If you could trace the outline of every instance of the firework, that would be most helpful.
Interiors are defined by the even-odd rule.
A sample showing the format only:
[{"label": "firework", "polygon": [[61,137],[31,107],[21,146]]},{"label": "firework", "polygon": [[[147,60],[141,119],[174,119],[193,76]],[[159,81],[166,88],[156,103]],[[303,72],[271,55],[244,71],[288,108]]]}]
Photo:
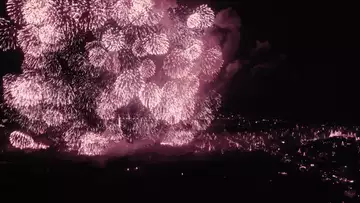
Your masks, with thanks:
[{"label": "firework", "polygon": [[150,109],[156,107],[154,106],[158,105],[161,99],[162,90],[155,84],[153,83],[147,83],[144,88],[140,91],[140,95],[139,96],[140,100],[144,106]]},{"label": "firework", "polygon": [[109,10],[109,15],[115,20],[117,24],[123,26],[129,23],[130,23],[127,17],[128,15],[129,10],[131,6],[130,1],[123,0],[119,0],[114,3]]},{"label": "firework", "polygon": [[187,26],[190,28],[198,28],[203,29],[209,27],[213,24],[215,17],[214,13],[211,8],[210,8],[206,5],[202,5],[198,7],[195,12],[188,17],[187,22]]},{"label": "firework", "polygon": [[9,21],[5,19],[0,18],[0,49],[4,51],[15,49],[17,46],[16,41],[17,34],[16,30],[16,26],[14,25]]},{"label": "firework", "polygon": [[145,59],[142,63],[140,67],[140,72],[142,77],[144,78],[148,78],[152,77],[155,73],[156,69],[156,66],[154,62],[150,59]]},{"label": "firework", "polygon": [[190,143],[194,138],[194,133],[190,131],[181,131],[171,130],[167,135],[165,139],[161,142],[162,145],[177,146],[175,147],[183,146]]},{"label": "firework", "polygon": [[180,90],[181,90],[176,82],[171,81],[166,83],[162,89],[163,93],[160,103],[151,110],[153,114],[157,119],[165,121],[170,124],[176,124],[180,122],[180,121],[184,121],[188,119],[192,116],[194,112],[195,104],[194,99],[189,97],[184,96]]},{"label": "firework", "polygon": [[39,104],[43,101],[46,90],[49,86],[48,85],[44,85],[43,80],[40,76],[28,76],[25,75],[18,77],[12,82],[5,81],[4,86],[6,91],[4,96],[5,101],[14,107],[20,109],[24,107],[34,106]]},{"label": "firework", "polygon": [[161,34],[157,35],[156,34],[149,37],[144,45],[144,47],[147,53],[151,55],[162,55],[167,53],[169,48],[169,42],[167,37],[165,34]]},{"label": "firework", "polygon": [[146,19],[146,24],[150,26],[154,26],[160,23],[160,22],[164,16],[164,11],[155,9],[149,11],[147,21]]},{"label": "firework", "polygon": [[[92,156],[104,154],[112,143],[139,140],[147,140],[158,141],[160,133],[158,127],[163,124],[163,129],[171,129],[162,144],[174,146],[179,146],[189,143],[194,137],[197,131],[204,131],[213,120],[215,107],[201,93],[205,77],[214,78],[221,68],[222,56],[218,41],[214,43],[207,42],[205,29],[213,24],[214,13],[209,7],[202,5],[192,12],[187,7],[175,8],[171,3],[160,0],[70,0],[29,0],[25,1],[11,0],[7,4],[7,10],[14,23],[4,20],[0,21],[1,49],[15,49],[17,43],[24,53],[24,60],[22,65],[23,73],[17,76],[11,75],[4,76],[4,103],[19,114],[16,119],[22,127],[35,135],[56,131],[58,135],[54,142],[64,143],[66,150],[75,151],[79,154]],[[186,130],[181,128],[182,124],[188,126]]]},{"label": "firework", "polygon": [[104,65],[106,61],[109,56],[107,51],[101,47],[99,46],[98,46],[91,48],[89,51],[88,57],[91,64],[96,67],[100,67],[104,66]]},{"label": "firework", "polygon": [[203,42],[200,40],[195,39],[191,39],[187,44],[184,52],[184,56],[188,59],[192,61],[197,60],[195,59],[199,58],[203,51],[203,46],[204,48]]},{"label": "firework", "polygon": [[134,43],[132,49],[133,54],[137,57],[143,57],[147,55],[147,53],[145,47],[144,48],[145,42],[143,40],[139,39],[137,39]]},{"label": "firework", "polygon": [[31,136],[24,133],[17,131],[15,131],[10,134],[10,138],[9,139],[12,146],[16,148],[23,149],[44,149],[48,148],[48,146],[41,144],[35,142]]},{"label": "firework", "polygon": [[114,84],[114,93],[120,98],[122,98],[122,102],[127,103],[132,99],[139,94],[139,93],[144,87],[144,82],[139,71],[137,70],[126,70],[121,74],[119,75]]},{"label": "firework", "polygon": [[89,132],[88,132],[83,135],[80,138],[79,143],[80,141],[79,148],[79,154],[86,155],[93,155],[91,156],[98,155],[102,155],[105,150],[109,142],[109,140],[97,133]]},{"label": "firework", "polygon": [[215,47],[205,51],[203,54],[203,55],[199,60],[199,64],[198,64],[201,68],[202,72],[207,75],[210,76],[217,74],[220,70],[223,63],[222,54],[220,48]]},{"label": "firework", "polygon": [[124,100],[123,101],[121,97],[119,98],[111,91],[106,91],[102,92],[97,100],[97,105],[96,112],[98,116],[100,116],[101,119],[106,120],[114,119],[115,117],[115,111],[119,108],[126,105],[125,101]]},{"label": "firework", "polygon": [[121,70],[129,70],[139,68],[139,67],[141,63],[141,59],[140,61],[139,57],[134,54],[131,49],[123,49],[119,52],[118,56],[118,60],[120,64],[119,66]]},{"label": "firework", "polygon": [[101,39],[101,43],[108,51],[115,52],[120,51],[125,45],[125,37],[122,31],[118,31],[111,29],[109,30],[108,30],[103,34]]},{"label": "firework", "polygon": [[49,20],[50,14],[49,16],[50,10],[50,6],[51,6],[48,1],[44,0],[27,0],[21,8],[22,8],[22,12],[24,16],[24,19],[27,24],[36,25],[40,25],[51,21]]},{"label": "firework", "polygon": [[51,24],[47,24],[45,25],[40,27],[38,31],[39,33],[39,38],[40,42],[44,43],[45,44],[55,44],[59,43],[59,42],[63,37],[61,32],[58,28]]},{"label": "firework", "polygon": [[25,24],[24,23],[23,15],[22,11],[22,7],[23,7],[25,1],[21,0],[8,0],[6,3],[6,9],[7,13],[11,20],[13,20],[16,24],[21,25]]},{"label": "firework", "polygon": [[58,126],[65,122],[66,120],[66,115],[65,115],[61,112],[57,110],[51,109],[47,109],[43,115],[42,116],[42,120],[49,126]]},{"label": "firework", "polygon": [[107,11],[107,7],[106,0],[90,0],[88,3],[88,7],[89,29],[94,30],[95,30],[102,27],[106,22],[108,20]]},{"label": "firework", "polygon": [[178,50],[173,50],[169,55],[168,54],[164,60],[164,63],[163,68],[165,72],[165,74],[172,78],[181,78],[186,76],[189,72],[193,65],[193,64],[190,60],[185,57],[183,51],[176,49]]},{"label": "firework", "polygon": [[18,39],[20,47],[21,47],[24,52],[35,57],[37,57],[41,56],[43,52],[46,52],[46,46],[43,44],[41,42],[38,35],[38,28],[37,28],[33,26],[27,26],[18,31]]}]

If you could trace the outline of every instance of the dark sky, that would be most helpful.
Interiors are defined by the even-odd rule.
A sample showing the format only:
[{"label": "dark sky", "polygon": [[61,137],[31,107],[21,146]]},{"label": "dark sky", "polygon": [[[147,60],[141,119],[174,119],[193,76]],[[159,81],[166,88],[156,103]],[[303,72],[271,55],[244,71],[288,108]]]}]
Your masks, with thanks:
[{"label": "dark sky", "polygon": [[[243,61],[248,61],[236,75],[228,89],[229,91],[225,99],[224,112],[241,113],[248,116],[265,116],[286,118],[307,121],[353,121],[359,117],[360,110],[355,99],[351,99],[357,89],[355,84],[345,91],[340,91],[340,85],[351,79],[340,79],[339,76],[348,76],[343,68],[345,59],[349,51],[347,44],[340,42],[343,23],[339,17],[339,8],[336,13],[332,11],[339,5],[317,4],[310,4],[280,1],[241,0],[223,1],[207,0],[214,9],[218,10],[229,7],[233,7],[242,19],[240,51],[237,56]],[[14,53],[0,53],[1,69],[1,75],[15,69],[19,63],[18,58],[14,57]],[[268,41],[271,46],[270,50],[256,58],[250,56],[251,49],[255,48],[257,39],[262,42]],[[264,64],[270,67],[256,71],[252,68],[258,64]],[[3,7],[2,7],[0,12],[3,17]],[[346,91],[353,95],[345,93]]]}]

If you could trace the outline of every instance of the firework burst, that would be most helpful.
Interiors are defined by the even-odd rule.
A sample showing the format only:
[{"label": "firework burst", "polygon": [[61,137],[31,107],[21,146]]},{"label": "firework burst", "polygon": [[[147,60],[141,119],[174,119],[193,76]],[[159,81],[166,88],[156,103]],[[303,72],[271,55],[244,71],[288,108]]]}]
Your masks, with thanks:
[{"label": "firework burst", "polygon": [[35,142],[31,136],[24,133],[17,131],[15,131],[11,133],[9,139],[12,146],[16,148],[23,149],[44,149],[48,148],[48,146],[38,143]]},{"label": "firework burst", "polygon": [[172,78],[181,78],[187,76],[193,66],[193,64],[190,60],[185,57],[183,51],[178,49],[175,49],[177,50],[173,50],[169,55],[168,54],[164,60],[163,68],[165,72],[165,74]]},{"label": "firework burst", "polygon": [[6,9],[7,13],[11,20],[13,20],[16,24],[21,25],[22,25],[24,24],[24,20],[22,10],[23,6],[25,1],[21,0],[8,0],[6,3]]},{"label": "firework burst", "polygon": [[144,88],[140,91],[140,95],[139,96],[140,100],[144,106],[150,109],[151,109],[158,105],[161,99],[162,90],[155,84],[153,83],[147,83]]},{"label": "firework burst", "polygon": [[152,77],[155,73],[156,69],[156,66],[154,62],[150,59],[145,59],[142,63],[140,67],[140,72],[142,77],[144,78],[148,78]]},{"label": "firework burst", "polygon": [[5,19],[0,18],[0,49],[2,49],[4,51],[15,49],[16,49],[17,46],[16,41],[17,33],[16,26],[9,21]]},{"label": "firework burst", "polygon": [[28,24],[35,25],[41,25],[47,22],[51,22],[50,18],[49,20],[50,15],[49,15],[51,10],[50,9],[51,5],[49,1],[43,0],[28,0],[26,1],[25,1],[23,6],[21,7],[25,22]]},{"label": "firework burst", "polygon": [[188,17],[187,22],[187,26],[190,28],[196,28],[203,29],[212,26],[212,25],[214,21],[215,17],[214,13],[211,8],[210,8],[206,5],[202,5],[198,7],[195,12]]},{"label": "firework burst", "polygon": [[23,73],[19,75],[8,75],[3,78],[5,104],[17,113],[14,118],[29,134],[22,133],[15,131],[10,137],[13,146],[36,149],[44,147],[33,140],[32,135],[45,134],[56,134],[48,137],[68,151],[75,151],[79,154],[91,156],[102,155],[114,144],[118,142],[142,140],[162,141],[162,145],[181,146],[190,143],[199,131],[205,131],[214,118],[216,109],[213,104],[201,91],[205,83],[203,78],[214,78],[220,70],[222,63],[222,53],[218,43],[206,43],[206,29],[212,26],[214,19],[214,12],[205,5],[201,5],[194,11],[182,6],[177,8],[162,0],[33,0],[22,1],[18,0],[8,0],[7,11],[11,21],[0,19],[0,47],[4,50],[14,49],[18,46],[24,54],[24,60],[22,64]]}]

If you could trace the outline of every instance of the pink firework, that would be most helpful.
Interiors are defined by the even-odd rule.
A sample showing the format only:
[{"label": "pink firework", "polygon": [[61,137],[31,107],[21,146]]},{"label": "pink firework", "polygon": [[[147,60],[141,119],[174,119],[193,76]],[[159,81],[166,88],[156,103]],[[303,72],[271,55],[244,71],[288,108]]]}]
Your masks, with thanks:
[{"label": "pink firework", "polygon": [[132,0],[132,8],[141,10],[144,9],[150,9],[154,4],[152,0]]},{"label": "pink firework", "polygon": [[[98,73],[105,71],[116,74],[120,74],[121,72],[121,63],[119,59],[119,52],[108,52],[107,57],[105,61],[103,66],[99,68],[100,67],[96,67],[93,72],[94,73]],[[90,69],[88,67],[84,67],[84,70]],[[97,78],[98,74],[96,76]]]},{"label": "pink firework", "polygon": [[119,108],[126,105],[128,101],[124,101],[121,97],[117,97],[114,93],[114,92],[107,90],[105,90],[105,91],[101,93],[97,100],[97,105],[96,112],[99,117],[104,120],[110,120],[115,118],[115,111]]},{"label": "pink firework", "polygon": [[107,0],[89,0],[88,5],[89,5],[88,12],[89,18],[89,27],[91,30],[95,30],[102,27],[106,22],[109,19],[107,15],[107,3],[106,5]]},{"label": "pink firework", "polygon": [[9,139],[12,146],[16,148],[23,149],[44,149],[48,148],[48,146],[38,143],[35,142],[31,136],[26,134],[19,131],[15,131],[11,133]]},{"label": "pink firework", "polygon": [[140,68],[139,67],[141,63],[141,60],[133,53],[131,49],[123,49],[119,52],[118,53],[118,61],[120,62],[120,66],[121,70],[127,70]]},{"label": "pink firework", "polygon": [[145,46],[145,42],[143,40],[139,39],[137,39],[134,43],[132,47],[132,51],[135,56],[138,57],[143,57],[147,55],[147,54],[144,44]]},{"label": "pink firework", "polygon": [[[35,57],[39,57],[43,55],[48,52],[52,52],[59,51],[62,47],[63,49],[64,44],[58,43],[56,43],[60,41],[62,35],[61,34],[57,32],[53,32],[48,35],[44,35],[47,30],[50,27],[44,27],[44,29],[41,28],[41,27],[29,25],[18,31],[18,43],[20,47],[23,51],[25,53],[31,55]],[[55,31],[55,29],[52,30]]]},{"label": "pink firework", "polygon": [[46,67],[46,58],[44,57],[35,57],[29,54],[24,54],[24,60],[22,64],[22,69],[25,70],[32,70],[39,69],[37,70],[45,69]]},{"label": "pink firework", "polygon": [[27,0],[22,7],[22,11],[24,18],[25,22],[28,24],[36,25],[40,25],[44,23],[49,22],[50,12],[50,5],[49,1],[45,0]]},{"label": "pink firework", "polygon": [[9,21],[5,19],[1,18],[0,19],[0,50],[6,51],[9,50],[16,49],[17,45],[16,41],[17,33],[16,26],[14,25]]},{"label": "pink firework", "polygon": [[179,131],[173,130],[169,130],[171,131],[167,133],[166,137],[162,140],[161,144],[164,145],[179,147],[182,146],[189,144],[194,138],[194,132],[188,131],[182,131],[184,130]]},{"label": "pink firework", "polygon": [[[22,120],[23,124],[27,124],[34,123],[41,121],[44,108],[43,109],[41,105],[38,105],[34,106],[30,106],[22,108],[20,109],[19,107],[18,111],[22,116],[27,118],[28,120],[26,121],[21,119],[19,120]],[[46,127],[45,126],[41,126],[42,129]]]},{"label": "pink firework", "polygon": [[88,55],[89,61],[93,66],[97,67],[101,67],[105,65],[105,63],[109,56],[106,50],[99,46],[95,46],[95,47],[90,48],[88,52],[89,53]]},{"label": "pink firework", "polygon": [[189,44],[188,42],[185,47],[184,56],[188,59],[192,61],[197,60],[195,59],[199,58],[203,51],[204,47],[204,45],[202,41],[197,39],[193,39],[189,40]]},{"label": "pink firework", "polygon": [[55,26],[51,24],[47,24],[39,27],[38,33],[39,31],[39,39],[42,43],[47,44],[54,44],[52,45],[59,43],[62,38],[64,37],[62,31],[60,30]]},{"label": "pink firework", "polygon": [[190,60],[185,57],[183,51],[178,49],[174,49],[170,54],[165,57],[163,67],[165,74],[172,78],[181,78],[187,76],[193,66],[193,64]]},{"label": "pink firework", "polygon": [[61,112],[57,110],[53,109],[47,109],[42,116],[42,120],[49,126],[58,126],[64,123],[67,120],[66,116],[68,115],[65,115]]},{"label": "pink firework", "polygon": [[163,55],[167,53],[170,45],[167,37],[166,34],[154,34],[147,39],[144,45],[146,52],[151,55]]},{"label": "pink firework", "polygon": [[133,6],[129,11],[128,15],[129,23],[130,21],[132,25],[136,26],[140,26],[145,25],[149,17],[149,14],[147,9],[140,7],[140,8]]},{"label": "pink firework", "polygon": [[6,5],[6,9],[7,13],[11,20],[13,20],[16,24],[21,25],[25,24],[24,23],[24,19],[23,17],[22,8],[23,6],[25,1],[23,0],[7,0]]},{"label": "pink firework", "polygon": [[40,41],[39,36],[39,31],[37,27],[29,25],[18,31],[18,42],[23,51],[24,52],[31,55],[35,57],[38,57],[42,55],[47,49],[46,45],[45,45]]},{"label": "pink firework", "polygon": [[20,109],[24,107],[28,107],[35,106],[41,104],[46,104],[55,106],[59,106],[70,105],[75,98],[75,94],[71,87],[58,80],[53,80],[45,79],[43,76],[30,74],[25,73],[12,82],[5,82],[5,101],[13,107]]},{"label": "pink firework", "polygon": [[221,102],[221,95],[215,92],[209,94],[204,100],[204,101],[197,103],[197,109],[192,120],[191,119],[191,124],[194,130],[198,131],[202,131],[207,129],[215,118],[215,114],[214,112],[218,110],[220,108]]},{"label": "pink firework", "polygon": [[177,95],[178,96],[182,95],[182,97],[188,98],[192,98],[196,95],[195,94],[199,92],[200,83],[199,78],[193,75],[187,75],[189,76],[176,80],[178,92]]},{"label": "pink firework", "polygon": [[139,71],[135,69],[136,70],[126,70],[121,74],[119,75],[114,84],[114,94],[119,97],[124,101],[121,102],[127,103],[136,96],[138,96],[139,92],[144,88],[145,83]]},{"label": "pink firework", "polygon": [[127,18],[129,10],[131,7],[131,1],[127,0],[119,0],[115,2],[108,11],[110,16],[116,21],[118,25],[123,26],[131,22]]},{"label": "pink firework", "polygon": [[147,25],[152,26],[158,25],[160,23],[164,16],[164,11],[155,9],[151,9],[148,14],[148,16],[146,22]]},{"label": "pink firework", "polygon": [[[58,139],[65,143],[67,150],[74,150],[79,154],[92,156],[105,154],[111,144],[128,140],[147,140],[158,141],[160,133],[158,127],[160,123],[166,128],[171,129],[162,144],[173,146],[182,146],[190,143],[197,131],[206,130],[214,118],[215,107],[201,92],[206,80],[213,80],[220,70],[222,63],[222,55],[218,39],[213,43],[208,43],[209,33],[204,30],[212,25],[215,13],[205,5],[200,6],[189,16],[187,7],[175,8],[174,1],[152,0],[8,0],[7,9],[12,22],[0,19],[0,47],[5,50],[20,47],[24,53],[23,72],[20,76],[4,76],[4,92],[5,104],[18,114],[18,122],[30,132],[36,135],[55,130],[62,135]],[[28,146],[36,145],[31,136],[13,135],[13,140],[26,140],[19,145]],[[95,117],[99,121],[93,124],[86,118]],[[184,130],[181,126],[190,127],[192,131]],[[131,111],[134,106],[138,107],[135,112]]]},{"label": "pink firework", "polygon": [[118,141],[124,139],[123,132],[121,128],[122,124],[121,123],[121,118],[119,117],[116,119],[109,120],[105,122],[106,127],[106,131],[104,132],[104,136],[106,136],[110,137],[110,140],[113,141]]},{"label": "pink firework", "polygon": [[80,140],[79,149],[79,154],[84,155],[88,155],[93,156],[98,155],[102,155],[105,151],[109,143],[109,140],[105,137],[101,136],[101,134],[90,132],[88,132],[81,136]]},{"label": "pink firework", "polygon": [[82,120],[77,120],[73,122],[72,123],[72,124],[64,133],[62,137],[62,138],[66,145],[67,149],[67,151],[78,151],[79,147],[79,140],[82,135],[86,132],[86,123]]},{"label": "pink firework", "polygon": [[[44,99],[45,89],[50,87],[44,83],[42,78],[38,76],[33,77],[21,76],[17,77],[15,81],[11,82],[4,81],[4,89],[6,90],[4,96],[5,102],[9,104],[13,107],[21,109],[22,107],[26,107],[33,106],[40,104]],[[3,78],[6,80],[7,78]]]},{"label": "pink firework", "polygon": [[168,24],[165,30],[168,37],[172,45],[184,46],[184,44],[189,45],[189,39],[191,39],[198,35],[197,34],[195,31],[190,29],[184,25],[183,25],[179,19],[175,19],[171,20],[167,20],[170,22],[167,22]]},{"label": "pink firework", "polygon": [[143,105],[148,108],[151,109],[158,105],[161,99],[162,90],[155,84],[153,83],[147,83],[144,88],[140,91],[139,98]]},{"label": "pink firework", "polygon": [[112,29],[108,29],[110,30],[105,31],[101,38],[101,43],[108,51],[115,52],[119,51],[126,45],[125,42],[125,37],[123,32],[118,30]]},{"label": "pink firework", "polygon": [[198,65],[200,66],[203,73],[209,76],[212,76],[218,74],[221,69],[221,67],[223,63],[222,53],[220,47],[215,47],[205,51],[199,60],[199,61]]},{"label": "pink firework", "polygon": [[43,93],[43,102],[46,104],[51,105],[57,107],[65,106],[73,104],[73,102],[75,98],[75,91],[70,85],[65,83],[64,81],[54,78],[50,79],[46,77],[46,81],[43,82],[43,85],[47,88],[44,88]]},{"label": "pink firework", "polygon": [[190,98],[181,94],[181,90],[176,82],[171,81],[166,83],[162,89],[163,91],[162,97],[160,103],[151,110],[153,114],[157,119],[165,121],[172,125],[179,123],[181,121],[185,121],[193,115],[195,107],[195,102],[194,98]]},{"label": "pink firework", "polygon": [[150,59],[146,59],[141,63],[140,70],[141,76],[146,79],[146,78],[150,78],[151,77],[155,74],[156,68],[156,66],[154,62]]},{"label": "pink firework", "polygon": [[215,17],[214,13],[211,8],[210,8],[206,5],[202,5],[198,7],[195,12],[188,17],[187,22],[187,26],[190,28],[196,28],[203,29],[212,26],[212,25],[214,21]]}]

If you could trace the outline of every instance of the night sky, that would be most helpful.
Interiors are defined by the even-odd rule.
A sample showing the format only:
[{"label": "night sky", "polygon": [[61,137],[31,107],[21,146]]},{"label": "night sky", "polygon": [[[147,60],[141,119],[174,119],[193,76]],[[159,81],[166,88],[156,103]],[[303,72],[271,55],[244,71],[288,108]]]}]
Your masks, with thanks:
[{"label": "night sky", "polygon": [[[220,0],[201,0],[209,3],[216,11],[231,7],[239,14],[242,23],[240,48],[236,58],[242,62],[242,67],[229,83],[224,94],[224,103],[221,111],[225,114],[241,114],[247,117],[275,117],[312,124],[325,122],[346,123],[355,123],[360,120],[360,110],[357,92],[357,75],[347,69],[356,69],[357,65],[347,60],[358,51],[350,47],[351,43],[345,43],[345,39],[351,39],[345,29],[348,19],[340,19],[342,15],[340,5],[330,2],[320,3],[300,1]],[[142,198],[171,202],[177,200],[196,202],[195,196],[203,202],[207,200],[221,202],[235,201],[244,202],[342,202],[343,190],[334,191],[333,186],[320,180],[320,175],[316,172],[303,173],[290,164],[286,165],[267,153],[238,153],[214,156],[210,157],[211,161],[175,161],[171,163],[142,165],[141,169],[146,168],[148,172],[124,171],[125,166],[134,169],[131,165],[138,166],[127,157],[111,162],[106,169],[101,169],[85,164],[75,166],[72,161],[47,160],[25,157],[21,155],[8,158],[8,160],[21,160],[13,164],[2,164],[6,161],[0,161],[0,178],[7,189],[5,193],[12,191],[18,196],[23,196],[18,191],[27,191],[29,187],[36,191],[32,194],[41,198],[47,194],[51,196],[50,201],[63,198],[66,202],[76,201],[71,196],[77,196],[82,201],[91,200],[98,195],[100,202],[123,201],[128,198],[135,202]],[[0,76],[12,72],[20,72],[21,53],[14,51],[5,53],[0,52]],[[256,55],[251,54],[258,44],[270,48]],[[5,1],[0,2],[0,17],[5,15],[4,5]],[[280,171],[288,171],[290,175],[286,176],[273,175]],[[3,156],[0,152],[0,160],[5,160]],[[178,177],[170,176],[177,173]],[[334,195],[340,198],[334,200]],[[57,186],[63,187],[60,191]],[[114,198],[108,201],[109,196]]]}]

